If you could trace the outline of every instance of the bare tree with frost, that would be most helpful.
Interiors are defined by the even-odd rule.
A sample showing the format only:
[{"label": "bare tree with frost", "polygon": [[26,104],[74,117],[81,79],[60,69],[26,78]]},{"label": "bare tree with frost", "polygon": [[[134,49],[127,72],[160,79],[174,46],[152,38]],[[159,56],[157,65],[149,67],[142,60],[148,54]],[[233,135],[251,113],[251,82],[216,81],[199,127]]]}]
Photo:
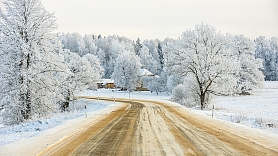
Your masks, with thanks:
[{"label": "bare tree with frost", "polygon": [[168,54],[167,55],[165,61],[166,66],[171,70],[171,72],[182,77],[190,78],[190,83],[194,83],[190,86],[197,86],[192,90],[188,90],[199,96],[199,102],[203,110],[208,102],[207,98],[209,94],[228,94],[233,92],[233,87],[236,83],[236,79],[234,75],[236,75],[239,67],[237,59],[233,57],[231,52],[227,48],[228,44],[226,38],[226,36],[217,31],[214,27],[207,25],[202,24],[196,26],[194,30],[188,30],[182,34],[181,38],[180,38],[173,44],[167,46],[164,53]]}]

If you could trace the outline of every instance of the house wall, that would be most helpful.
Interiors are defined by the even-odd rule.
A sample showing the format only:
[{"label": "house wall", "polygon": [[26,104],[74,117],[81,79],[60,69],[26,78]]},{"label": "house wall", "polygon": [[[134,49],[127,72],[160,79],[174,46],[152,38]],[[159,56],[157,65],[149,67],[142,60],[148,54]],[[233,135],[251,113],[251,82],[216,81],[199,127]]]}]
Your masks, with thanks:
[{"label": "house wall", "polygon": [[115,88],[115,84],[113,83],[106,83],[105,88],[107,89],[111,89]]}]

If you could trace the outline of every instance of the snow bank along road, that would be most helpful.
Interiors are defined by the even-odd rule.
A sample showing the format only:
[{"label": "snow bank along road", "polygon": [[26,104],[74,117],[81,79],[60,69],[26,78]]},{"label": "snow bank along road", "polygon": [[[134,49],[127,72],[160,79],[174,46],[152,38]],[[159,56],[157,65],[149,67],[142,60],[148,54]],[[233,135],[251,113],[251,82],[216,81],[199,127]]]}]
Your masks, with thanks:
[{"label": "snow bank along road", "polygon": [[[39,155],[51,155],[55,156],[64,155],[139,155],[227,155],[235,156],[240,155],[278,155],[278,143],[277,139],[245,132],[226,125],[230,123],[224,123],[217,120],[206,118],[202,118],[182,109],[177,105],[168,104],[149,100],[116,99],[116,102],[121,102],[123,106],[112,112],[105,118],[91,126],[89,126],[83,131],[77,134],[68,137],[61,141],[50,146],[41,152]],[[113,99],[103,98],[101,100],[113,101]],[[84,97],[82,98],[98,99],[94,97]]]}]

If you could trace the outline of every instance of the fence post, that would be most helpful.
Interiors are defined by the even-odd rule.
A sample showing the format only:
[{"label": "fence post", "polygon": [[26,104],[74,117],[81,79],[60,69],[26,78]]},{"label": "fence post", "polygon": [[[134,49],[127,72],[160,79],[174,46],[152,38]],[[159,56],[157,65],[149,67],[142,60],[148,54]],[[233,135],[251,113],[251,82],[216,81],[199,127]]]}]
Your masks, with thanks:
[{"label": "fence post", "polygon": [[212,113],[212,119],[214,116],[214,106],[213,104]]},{"label": "fence post", "polygon": [[85,102],[85,115],[87,119],[87,110],[86,106],[87,102]]}]

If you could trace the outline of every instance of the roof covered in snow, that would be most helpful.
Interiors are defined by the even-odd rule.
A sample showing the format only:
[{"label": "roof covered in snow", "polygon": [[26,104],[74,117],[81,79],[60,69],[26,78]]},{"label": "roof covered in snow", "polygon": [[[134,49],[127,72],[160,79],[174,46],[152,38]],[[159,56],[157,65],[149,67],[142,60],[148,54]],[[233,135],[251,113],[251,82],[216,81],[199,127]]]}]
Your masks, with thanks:
[{"label": "roof covered in snow", "polygon": [[114,83],[114,80],[110,79],[101,79],[98,81],[94,83],[104,83],[105,84],[110,83]]},{"label": "roof covered in snow", "polygon": [[148,70],[143,68],[144,69],[140,69],[140,76],[154,76],[154,74],[149,71]]}]

